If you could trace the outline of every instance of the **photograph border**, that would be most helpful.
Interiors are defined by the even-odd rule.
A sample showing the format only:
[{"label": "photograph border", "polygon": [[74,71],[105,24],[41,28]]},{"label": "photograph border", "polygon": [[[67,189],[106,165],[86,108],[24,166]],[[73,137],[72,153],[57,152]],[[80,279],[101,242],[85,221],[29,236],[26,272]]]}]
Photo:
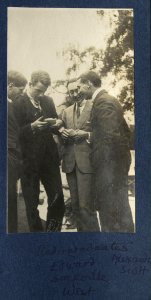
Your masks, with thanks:
[{"label": "photograph border", "polygon": [[[3,1],[0,5],[0,38],[2,46],[0,50],[0,86],[1,90],[0,99],[0,163],[1,167],[0,176],[0,193],[1,197],[0,206],[0,232],[1,248],[0,253],[2,274],[6,272],[2,285],[2,299],[20,299],[24,299],[38,297],[37,299],[61,299],[56,297],[56,289],[60,291],[66,283],[56,280],[53,288],[49,279],[50,275],[50,262],[60,258],[66,264],[71,253],[73,251],[71,259],[78,255],[79,259],[83,259],[85,253],[94,260],[94,264],[99,263],[105,274],[110,280],[109,284],[105,285],[95,280],[91,287],[96,289],[95,299],[122,299],[135,299],[145,300],[150,298],[149,284],[151,272],[150,268],[150,264],[126,264],[125,271],[120,272],[119,265],[115,266],[113,262],[113,252],[109,253],[105,251],[94,250],[94,245],[110,245],[110,249],[114,251],[122,257],[123,254],[128,257],[139,258],[150,258],[151,240],[151,224],[150,220],[151,216],[151,204],[150,200],[151,190],[151,158],[150,154],[151,148],[151,135],[150,82],[150,4],[149,0],[128,0],[76,1],[63,1],[21,0]],[[136,234],[124,233],[55,233],[6,234],[6,196],[7,186],[6,182],[7,142],[7,60],[7,7],[15,7],[44,7],[103,8],[125,8],[134,9],[134,52],[135,64],[134,68],[135,72],[134,80],[135,108],[135,139],[136,161],[135,187],[136,209]],[[138,266],[147,267],[143,274],[139,274]],[[39,282],[43,284],[44,291],[41,289]],[[8,284],[11,276],[11,286]],[[84,283],[84,285],[88,284],[89,280]],[[73,273],[77,273],[76,268]],[[137,272],[133,272],[135,268]]]}]

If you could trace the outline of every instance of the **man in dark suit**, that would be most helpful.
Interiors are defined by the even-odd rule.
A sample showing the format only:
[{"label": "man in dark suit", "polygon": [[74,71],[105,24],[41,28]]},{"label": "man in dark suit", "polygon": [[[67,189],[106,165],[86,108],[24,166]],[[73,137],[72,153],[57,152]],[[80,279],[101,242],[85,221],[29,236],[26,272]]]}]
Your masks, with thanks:
[{"label": "man in dark suit", "polygon": [[130,139],[130,131],[124,118],[122,108],[118,101],[101,88],[101,81],[98,75],[94,71],[90,71],[80,76],[79,85],[79,92],[87,99],[92,99],[93,105],[91,116],[92,128],[93,135],[91,160],[94,170],[94,174],[97,203],[102,231],[107,232],[134,232],[134,225],[132,219],[132,215],[128,199],[128,173],[131,160],[129,143]]},{"label": "man in dark suit", "polygon": [[16,120],[13,109],[13,101],[15,101],[16,97],[20,96],[24,89],[26,85],[27,81],[25,77],[20,73],[16,71],[9,71],[8,74],[8,85],[7,89],[8,97],[8,232],[11,233],[16,233],[17,231],[17,180],[19,177],[20,158],[19,131],[19,127]]},{"label": "man in dark suit", "polygon": [[70,82],[68,85],[68,91],[71,98],[74,99],[74,104],[64,110],[62,118],[65,128],[62,132],[62,137],[64,141],[64,149],[62,169],[66,174],[71,196],[73,215],[74,221],[77,227],[77,231],[100,231],[97,218],[96,213],[94,209],[94,199],[92,193],[92,179],[93,173],[91,164],[89,156],[91,150],[89,142],[89,138],[91,130],[90,117],[92,106],[92,101],[78,98],[78,91],[76,82]]},{"label": "man in dark suit", "polygon": [[26,206],[27,216],[30,229],[30,232],[43,231],[38,209],[39,197],[39,189],[40,179],[43,184],[48,197],[48,206],[46,226],[46,231],[48,232],[61,230],[62,221],[64,212],[64,204],[59,165],[59,159],[57,147],[52,134],[59,128],[56,110],[52,99],[44,94],[51,83],[50,78],[48,73],[44,71],[38,71],[31,74],[31,78],[27,92],[21,97],[15,101],[14,106],[15,114],[21,129],[20,136],[23,164],[23,170],[21,178],[21,182],[22,190]]}]

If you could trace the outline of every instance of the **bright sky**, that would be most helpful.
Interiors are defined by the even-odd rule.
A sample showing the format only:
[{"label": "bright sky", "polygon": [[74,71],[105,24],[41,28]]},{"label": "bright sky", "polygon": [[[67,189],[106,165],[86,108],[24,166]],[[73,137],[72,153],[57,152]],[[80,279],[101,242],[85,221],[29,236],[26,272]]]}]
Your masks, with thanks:
[{"label": "bright sky", "polygon": [[111,32],[111,28],[108,17],[109,10],[106,10],[106,17],[101,20],[96,14],[96,9],[78,9],[56,8],[8,8],[8,69],[20,70],[28,79],[32,71],[42,69],[49,72],[52,80],[64,79],[67,64],[61,54],[63,49],[67,48],[70,45],[75,45],[76,49],[83,50],[87,47],[94,46],[97,48],[104,48],[106,44],[106,41]]},{"label": "bright sky", "polygon": [[[52,82],[61,79],[66,79],[65,73],[69,65],[62,55],[62,51],[73,45],[77,49],[81,51],[89,47],[93,46],[100,49],[105,49],[107,41],[115,25],[110,23],[110,16],[116,19],[117,14],[117,10],[111,9],[105,9],[103,18],[98,17],[96,13],[97,9],[57,8],[20,8],[8,8],[8,70],[16,70],[21,72],[29,79],[32,72],[39,69],[47,71],[50,75]],[[103,88],[107,89],[112,95],[117,96],[121,87],[121,81],[116,87],[112,88],[110,82],[113,78],[108,77],[103,82]],[[65,90],[55,90],[50,90],[50,92],[57,106],[58,104],[64,101],[64,94]],[[81,69],[80,72],[86,71],[85,69]],[[83,64],[81,68],[85,68]]]}]

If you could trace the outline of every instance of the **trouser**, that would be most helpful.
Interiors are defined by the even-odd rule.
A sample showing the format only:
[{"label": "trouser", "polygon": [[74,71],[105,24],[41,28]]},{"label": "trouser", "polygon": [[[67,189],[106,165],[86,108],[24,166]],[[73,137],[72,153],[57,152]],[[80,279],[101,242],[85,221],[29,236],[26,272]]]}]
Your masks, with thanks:
[{"label": "trouser", "polygon": [[12,164],[8,163],[8,233],[16,233],[17,231],[17,175],[16,168],[10,165]]},{"label": "trouser", "polygon": [[64,201],[61,183],[60,171],[59,166],[54,163],[47,162],[41,167],[39,167],[39,170],[27,172],[23,173],[21,179],[21,183],[23,195],[25,201],[27,216],[29,227],[31,232],[39,231],[43,231],[41,220],[39,216],[38,206],[39,202],[40,185],[40,181],[41,181],[45,189],[48,199],[47,219],[46,222],[46,232],[57,231],[61,231],[63,215],[64,215]]},{"label": "trouser", "polygon": [[[111,169],[109,175],[108,171],[101,172],[97,171],[95,175],[96,190],[97,204],[97,208],[99,212],[99,216],[101,227],[101,232],[130,232],[128,233],[134,232],[134,225],[132,217],[132,214],[128,198],[128,176],[124,174],[119,167],[119,172],[114,174]],[[111,175],[113,179],[109,184],[109,179]],[[108,184],[105,185],[105,180]],[[108,178],[105,178],[107,174]]]},{"label": "trouser", "polygon": [[100,230],[97,218],[96,212],[94,209],[94,201],[92,187],[92,174],[87,174],[80,172],[80,171],[76,165],[74,169],[71,173],[67,173],[67,179],[69,186],[71,197],[72,206],[74,222],[75,222],[78,231],[90,231],[88,232],[96,231],[100,231]]}]

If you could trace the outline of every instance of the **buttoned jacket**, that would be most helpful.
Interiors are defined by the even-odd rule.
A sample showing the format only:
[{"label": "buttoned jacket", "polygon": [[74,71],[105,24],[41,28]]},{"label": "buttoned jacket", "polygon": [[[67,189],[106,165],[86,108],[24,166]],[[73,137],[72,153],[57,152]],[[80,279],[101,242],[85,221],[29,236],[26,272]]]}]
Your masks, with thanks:
[{"label": "buttoned jacket", "polygon": [[[78,143],[71,142],[67,142],[64,146],[63,157],[63,161],[62,166],[63,172],[69,173],[72,172],[76,164],[81,172],[84,173],[91,173],[93,172],[90,160],[91,146],[91,145],[86,138],[82,142]],[[64,127],[68,129],[81,130],[83,130],[87,132],[91,132],[92,131],[90,122],[92,106],[93,105],[92,100],[87,100],[87,101],[77,121],[76,118],[76,114],[75,110],[76,108],[75,104],[72,105],[64,110],[63,114],[62,119],[64,123]]]}]

